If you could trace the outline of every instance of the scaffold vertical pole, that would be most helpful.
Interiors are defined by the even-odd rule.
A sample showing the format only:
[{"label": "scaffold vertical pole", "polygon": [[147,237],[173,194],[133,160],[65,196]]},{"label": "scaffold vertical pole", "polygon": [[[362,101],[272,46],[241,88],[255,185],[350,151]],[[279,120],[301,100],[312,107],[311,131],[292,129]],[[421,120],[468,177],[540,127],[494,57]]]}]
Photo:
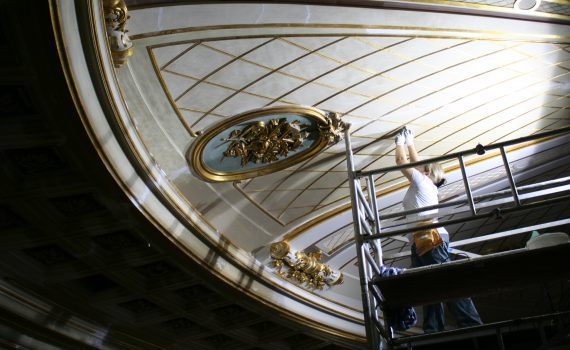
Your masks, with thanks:
[{"label": "scaffold vertical pole", "polygon": [[361,293],[366,335],[369,348],[375,350],[381,350],[382,344],[379,333],[376,328],[376,321],[373,316],[376,311],[374,298],[369,290],[370,286],[369,282],[371,279],[371,270],[366,261],[364,250],[366,246],[362,237],[362,229],[360,207],[360,199],[357,192],[360,188],[360,179],[356,178],[349,130],[351,125],[347,125],[345,132],[346,153],[348,178],[352,206],[352,210],[354,226],[354,238],[356,247],[361,288]]},{"label": "scaffold vertical pole", "polygon": [[[376,198],[376,193],[374,179],[374,175],[369,175],[367,178],[369,196],[369,200],[371,205],[373,216],[372,220],[374,221],[374,233],[378,235],[381,231],[381,229],[378,206]],[[376,253],[376,261],[377,265],[381,267],[383,264],[383,256],[382,252],[381,241],[378,239],[373,241],[374,248]]]},{"label": "scaffold vertical pole", "polygon": [[504,146],[501,146],[500,149],[501,154],[505,168],[506,173],[508,178],[513,198],[517,207],[521,205],[516,185],[511,171],[509,163]]},{"label": "scaffold vertical pole", "polygon": [[468,177],[463,157],[462,155],[458,157],[462,174],[465,189],[472,215],[476,215],[476,210],[474,201]]}]

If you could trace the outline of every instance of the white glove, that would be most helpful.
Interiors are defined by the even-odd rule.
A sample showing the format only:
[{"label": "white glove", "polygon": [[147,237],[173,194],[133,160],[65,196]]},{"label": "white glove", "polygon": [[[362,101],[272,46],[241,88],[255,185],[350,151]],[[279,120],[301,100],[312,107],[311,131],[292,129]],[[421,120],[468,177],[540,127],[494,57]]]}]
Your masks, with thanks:
[{"label": "white glove", "polygon": [[406,127],[404,130],[403,134],[405,137],[405,141],[406,145],[411,146],[409,145],[414,145],[414,134],[412,130]]},{"label": "white glove", "polygon": [[395,142],[397,146],[400,145],[404,145],[406,140],[406,138],[403,132],[399,132],[396,136],[395,138]]}]

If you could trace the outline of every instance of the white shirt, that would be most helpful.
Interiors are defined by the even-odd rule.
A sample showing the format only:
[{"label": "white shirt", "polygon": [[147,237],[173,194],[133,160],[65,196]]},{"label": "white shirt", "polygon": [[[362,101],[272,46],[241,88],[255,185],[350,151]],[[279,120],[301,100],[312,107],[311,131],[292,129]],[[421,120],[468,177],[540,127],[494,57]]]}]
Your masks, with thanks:
[{"label": "white shirt", "polygon": [[[403,204],[405,211],[410,210],[439,204],[438,195],[438,189],[429,177],[423,174],[416,169],[412,169],[411,184],[404,197]],[[415,218],[432,214],[437,213],[438,209],[433,209],[431,210],[425,211],[415,214],[408,215],[409,218]],[[440,235],[446,235],[449,233],[442,227],[437,228]],[[438,222],[435,218],[433,221]]]}]

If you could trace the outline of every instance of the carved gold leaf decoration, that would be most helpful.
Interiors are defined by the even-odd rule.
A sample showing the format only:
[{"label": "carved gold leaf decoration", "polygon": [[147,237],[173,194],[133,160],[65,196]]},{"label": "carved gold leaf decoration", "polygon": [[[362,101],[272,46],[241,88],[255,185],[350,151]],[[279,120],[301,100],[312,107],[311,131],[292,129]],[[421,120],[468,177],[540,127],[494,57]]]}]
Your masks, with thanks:
[{"label": "carved gold leaf decoration", "polygon": [[105,16],[105,20],[108,40],[115,68],[120,67],[125,64],[128,58],[133,55],[133,45],[127,33],[126,26],[127,21],[130,17],[128,14],[128,10],[124,0],[104,0],[103,4]]},{"label": "carved gold leaf decoration", "polygon": [[[322,255],[320,251],[309,253],[301,251],[292,252],[287,242],[277,242],[271,245],[270,250],[272,260],[272,266],[276,268],[276,273],[294,281],[301,285],[306,285],[308,288],[322,290],[326,286],[333,287],[331,286],[342,284],[344,280],[343,274],[320,262]],[[281,272],[284,267],[288,270],[285,272]]]},{"label": "carved gold leaf decoration", "polygon": [[285,105],[260,108],[244,112],[221,121],[198,135],[187,151],[186,155],[192,174],[204,181],[215,182],[233,181],[253,178],[273,173],[290,167],[313,157],[330,145],[343,139],[346,126],[338,113],[324,111],[313,107],[294,105]]},{"label": "carved gold leaf decoration", "polygon": [[240,157],[242,167],[250,163],[270,163],[276,161],[281,157],[287,157],[289,152],[297,150],[304,142],[310,133],[305,129],[309,126],[302,124],[297,120],[290,122],[285,118],[279,119],[271,119],[268,124],[263,121],[258,121],[249,125],[242,129],[235,129],[231,133],[229,137],[222,140],[230,143],[223,155],[226,157]]},{"label": "carved gold leaf decoration", "polygon": [[344,138],[344,132],[346,128],[346,124],[342,121],[339,113],[331,112],[326,112],[325,118],[326,122],[326,125],[319,125],[320,135],[321,138],[327,139],[329,145],[334,144],[340,141]]}]

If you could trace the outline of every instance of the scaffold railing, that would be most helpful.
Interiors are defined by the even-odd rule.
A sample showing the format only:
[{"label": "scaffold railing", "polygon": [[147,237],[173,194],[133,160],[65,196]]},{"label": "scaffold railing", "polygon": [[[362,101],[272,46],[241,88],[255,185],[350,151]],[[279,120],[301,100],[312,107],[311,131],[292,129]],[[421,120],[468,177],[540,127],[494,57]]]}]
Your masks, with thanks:
[{"label": "scaffold railing", "polygon": [[[412,232],[504,215],[515,212],[548,206],[562,202],[570,202],[570,177],[566,177],[523,186],[517,185],[511,169],[507,152],[507,147],[541,139],[553,138],[570,133],[570,126],[525,137],[485,146],[479,145],[475,148],[413,163],[365,171],[355,169],[349,126],[345,131],[347,166],[354,227],[354,239],[357,255],[366,334],[370,350],[391,349],[395,346],[405,344],[410,348],[413,342],[418,341],[427,342],[431,335],[399,338],[395,336],[394,330],[388,319],[387,307],[390,303],[382,291],[382,271],[384,267],[384,260],[409,255],[409,251],[399,253],[384,257],[380,240],[390,237],[401,236]],[[458,160],[465,192],[465,198],[441,203],[433,206],[387,214],[380,214],[376,188],[376,176],[441,161]],[[510,189],[474,196],[466,169],[465,156],[482,155],[491,150],[498,149]],[[455,249],[461,246],[530,232],[537,230],[570,224],[570,218],[524,227],[456,241],[450,242],[450,248]],[[404,223],[392,222],[383,229],[382,220],[396,219],[431,210],[439,210],[436,214],[422,216],[417,222],[407,219]],[[457,262],[439,264],[436,268],[423,268],[422,274],[438,274]],[[390,283],[398,283],[414,277],[414,273],[405,274],[389,277]],[[482,329],[489,329],[489,324],[482,327],[473,327],[473,334]],[[459,213],[463,215],[459,218],[441,219],[446,216],[453,216]],[[494,258],[494,253],[483,257],[489,261]],[[446,330],[445,334],[453,337],[456,333]],[[434,219],[432,223],[425,224],[425,219]],[[405,300],[398,300],[397,305],[405,304]],[[469,329],[456,330],[462,333],[469,332]],[[441,339],[439,335],[432,335],[434,339]],[[505,209],[505,204],[513,204]],[[515,251],[511,254],[524,253]],[[394,298],[394,292],[389,297]]]}]

